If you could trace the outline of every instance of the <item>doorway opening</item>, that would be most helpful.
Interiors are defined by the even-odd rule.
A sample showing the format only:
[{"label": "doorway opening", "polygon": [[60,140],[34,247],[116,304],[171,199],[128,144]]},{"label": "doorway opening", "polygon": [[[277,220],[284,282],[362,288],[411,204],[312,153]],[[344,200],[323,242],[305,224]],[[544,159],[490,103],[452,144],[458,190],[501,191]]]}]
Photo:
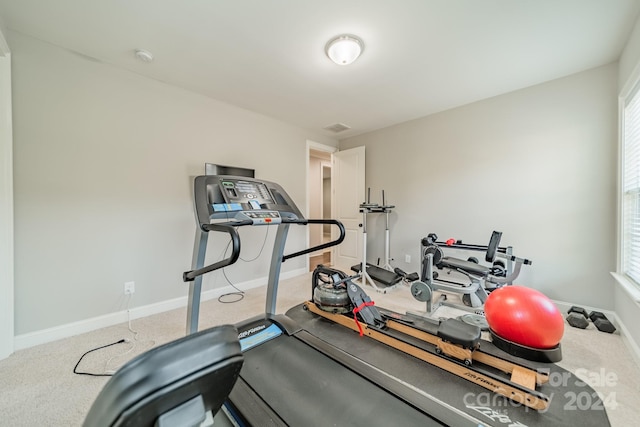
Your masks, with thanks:
[{"label": "doorway opening", "polygon": [[[332,157],[337,148],[313,143],[313,145],[308,145],[308,163],[307,167],[308,185],[308,217],[326,219],[333,218],[332,207]],[[313,224],[308,227],[309,248],[324,243],[331,241],[332,226],[327,224]],[[331,247],[309,254],[308,261],[309,267],[308,271],[312,271],[320,264],[327,266],[332,265],[333,251]]]}]

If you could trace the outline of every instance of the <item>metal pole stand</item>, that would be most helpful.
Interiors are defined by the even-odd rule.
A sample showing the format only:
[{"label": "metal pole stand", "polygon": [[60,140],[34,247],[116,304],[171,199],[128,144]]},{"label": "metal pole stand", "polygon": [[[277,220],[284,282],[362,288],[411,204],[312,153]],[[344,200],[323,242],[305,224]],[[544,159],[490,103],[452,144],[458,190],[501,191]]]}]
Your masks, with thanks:
[{"label": "metal pole stand", "polygon": [[364,204],[360,208],[360,212],[362,212],[363,218],[363,242],[362,257],[361,266],[360,273],[361,271],[360,284],[364,285],[370,284],[376,291],[380,292],[384,292],[384,289],[379,288],[374,281],[370,276],[367,271],[367,224],[366,226],[367,213],[371,209]]}]

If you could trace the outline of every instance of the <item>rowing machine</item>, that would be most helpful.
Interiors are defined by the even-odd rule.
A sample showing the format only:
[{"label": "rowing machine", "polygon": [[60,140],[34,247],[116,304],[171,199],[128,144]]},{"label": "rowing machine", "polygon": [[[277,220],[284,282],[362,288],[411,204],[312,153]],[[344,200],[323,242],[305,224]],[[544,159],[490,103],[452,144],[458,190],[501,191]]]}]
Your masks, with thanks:
[{"label": "rowing machine", "polygon": [[[383,309],[376,308],[368,295],[343,272],[320,265],[314,271],[312,279],[312,300],[305,303],[304,308],[311,312],[397,349],[491,390],[526,406],[540,410],[546,409],[550,399],[536,390],[536,384],[542,384],[548,381],[547,375],[484,353],[480,347],[481,335],[480,328],[456,319],[448,319],[441,321],[433,321],[429,329],[418,328],[409,317]],[[510,375],[508,379],[491,373],[483,368],[472,365],[474,361],[500,370]],[[343,307],[337,307],[335,294],[342,294]],[[416,338],[420,344],[414,344]]]}]

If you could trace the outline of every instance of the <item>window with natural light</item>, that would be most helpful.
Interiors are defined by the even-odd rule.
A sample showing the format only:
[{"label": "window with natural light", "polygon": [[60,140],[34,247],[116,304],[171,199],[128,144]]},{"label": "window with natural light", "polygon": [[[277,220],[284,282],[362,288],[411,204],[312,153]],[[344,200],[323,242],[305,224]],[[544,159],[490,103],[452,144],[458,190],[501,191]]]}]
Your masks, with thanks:
[{"label": "window with natural light", "polygon": [[625,100],[622,131],[623,166],[622,179],[623,204],[622,209],[622,222],[623,254],[622,263],[623,273],[640,286],[640,82],[637,82],[633,91]]}]

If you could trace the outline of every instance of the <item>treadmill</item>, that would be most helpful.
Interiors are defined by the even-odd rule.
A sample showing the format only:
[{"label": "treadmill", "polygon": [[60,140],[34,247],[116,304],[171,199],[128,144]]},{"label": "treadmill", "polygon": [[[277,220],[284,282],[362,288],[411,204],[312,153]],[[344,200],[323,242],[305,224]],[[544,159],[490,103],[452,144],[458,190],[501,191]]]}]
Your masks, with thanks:
[{"label": "treadmill", "polygon": [[[394,348],[368,338],[313,314],[302,304],[292,308],[283,315],[276,315],[276,302],[281,265],[286,260],[339,244],[344,240],[345,230],[339,221],[328,219],[305,219],[285,190],[279,184],[253,178],[224,175],[197,176],[194,181],[194,198],[197,226],[191,271],[183,273],[183,280],[189,283],[187,334],[197,333],[202,275],[235,263],[239,257],[241,244],[237,226],[277,226],[268,279],[265,313],[236,325],[244,360],[239,377],[222,409],[233,425],[240,426],[442,426],[502,426],[506,425],[533,426],[607,426],[609,422],[605,410],[583,410],[565,413],[568,392],[594,391],[565,370],[554,365],[545,366],[550,372],[565,375],[563,384],[553,384],[554,397],[548,410],[542,412],[507,403],[508,399],[488,393],[485,389]],[[292,224],[304,226],[311,224],[330,224],[339,228],[339,237],[334,241],[286,255],[284,251],[289,228]],[[208,265],[204,265],[209,232],[230,238],[231,256]]]}]

